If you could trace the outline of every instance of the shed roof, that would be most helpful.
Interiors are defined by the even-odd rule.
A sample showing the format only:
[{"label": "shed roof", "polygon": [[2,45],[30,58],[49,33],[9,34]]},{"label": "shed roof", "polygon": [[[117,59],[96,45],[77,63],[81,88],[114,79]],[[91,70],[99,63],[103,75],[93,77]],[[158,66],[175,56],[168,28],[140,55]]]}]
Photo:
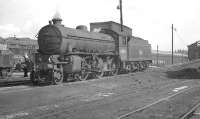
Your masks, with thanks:
[{"label": "shed roof", "polygon": [[197,41],[189,45],[188,46],[188,47],[199,46],[200,46],[200,40],[198,41]]}]

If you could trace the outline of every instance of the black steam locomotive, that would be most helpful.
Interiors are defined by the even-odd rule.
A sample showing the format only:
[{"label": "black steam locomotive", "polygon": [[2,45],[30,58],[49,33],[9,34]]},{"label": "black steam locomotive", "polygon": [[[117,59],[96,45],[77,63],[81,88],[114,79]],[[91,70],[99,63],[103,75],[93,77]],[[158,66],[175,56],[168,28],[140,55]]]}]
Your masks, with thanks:
[{"label": "black steam locomotive", "polygon": [[151,45],[145,40],[132,36],[132,29],[126,26],[123,26],[123,33],[120,29],[120,24],[111,21],[107,22],[103,22],[93,23],[90,24],[90,33],[85,26],[81,25],[74,29],[66,27],[61,24],[62,19],[58,17],[51,20],[49,24],[45,26],[39,31],[38,36],[38,44],[39,46],[38,53],[35,53],[34,62],[34,68],[31,74],[31,80],[35,83],[39,81],[52,82],[50,83],[57,84],[61,83],[65,80],[87,80],[90,75],[100,78],[105,75],[114,75],[123,72],[133,72],[137,70],[142,70],[147,68],[152,61],[150,58],[151,56]]}]

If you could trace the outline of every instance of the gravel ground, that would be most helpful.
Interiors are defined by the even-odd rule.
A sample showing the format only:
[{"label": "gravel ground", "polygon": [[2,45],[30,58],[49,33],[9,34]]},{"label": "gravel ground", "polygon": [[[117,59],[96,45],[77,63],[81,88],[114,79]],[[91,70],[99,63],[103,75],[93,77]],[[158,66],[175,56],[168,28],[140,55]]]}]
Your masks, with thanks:
[{"label": "gravel ground", "polygon": [[167,70],[164,68],[151,68],[144,72],[140,72],[110,77],[106,77],[103,79],[84,81],[80,82],[66,83],[62,85],[55,86],[33,87],[26,86],[28,87],[19,88],[15,87],[7,89],[0,89],[0,119],[4,119],[25,118],[30,119],[34,118],[36,119],[40,118],[45,119],[67,119],[65,118],[74,119],[111,119],[119,117],[119,116],[142,107],[148,104],[175,93],[174,89],[183,86],[192,87],[200,84],[198,80],[189,80],[173,79],[169,78],[165,72]]}]

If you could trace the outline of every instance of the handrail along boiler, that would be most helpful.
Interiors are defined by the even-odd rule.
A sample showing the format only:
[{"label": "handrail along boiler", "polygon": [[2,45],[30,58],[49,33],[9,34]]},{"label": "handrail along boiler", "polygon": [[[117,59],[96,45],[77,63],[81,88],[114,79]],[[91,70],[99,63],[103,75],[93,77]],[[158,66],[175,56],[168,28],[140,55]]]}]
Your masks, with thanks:
[{"label": "handrail along boiler", "polygon": [[38,53],[35,54],[34,61],[34,68],[31,74],[31,80],[35,83],[41,81],[50,82],[54,84],[59,84],[66,80],[72,79],[75,80],[87,80],[90,74],[98,78],[99,78],[105,75],[114,75],[120,72],[132,72],[132,71],[145,69],[151,62],[149,58],[151,51],[151,47],[144,39],[146,49],[143,53],[143,57],[137,57],[138,54],[134,52],[133,46],[128,43],[135,42],[135,37],[132,36],[132,31],[129,27],[123,26],[125,30],[122,32],[119,31],[120,24],[111,21],[107,22],[91,23],[90,28],[91,32],[89,32],[85,26],[81,25],[74,29],[66,27],[61,24],[62,18],[53,18],[53,20],[47,25],[42,28],[41,29],[38,34],[38,44],[39,46]]}]

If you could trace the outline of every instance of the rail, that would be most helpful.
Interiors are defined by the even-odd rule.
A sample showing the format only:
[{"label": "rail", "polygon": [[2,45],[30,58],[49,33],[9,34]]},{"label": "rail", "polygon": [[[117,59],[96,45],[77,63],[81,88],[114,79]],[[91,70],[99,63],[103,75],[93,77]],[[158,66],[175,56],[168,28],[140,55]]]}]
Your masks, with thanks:
[{"label": "rail", "polygon": [[200,102],[197,104],[191,109],[180,118],[181,119],[189,119],[193,114],[196,110],[196,109],[200,107]]}]

